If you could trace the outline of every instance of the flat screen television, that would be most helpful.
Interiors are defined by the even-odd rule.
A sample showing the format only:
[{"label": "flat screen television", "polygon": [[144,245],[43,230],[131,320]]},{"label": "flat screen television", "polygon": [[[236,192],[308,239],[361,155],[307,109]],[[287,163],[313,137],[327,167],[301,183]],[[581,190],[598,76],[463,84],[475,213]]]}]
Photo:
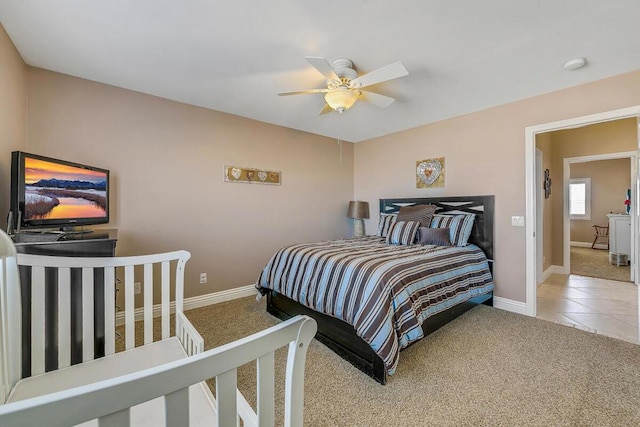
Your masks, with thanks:
[{"label": "flat screen television", "polygon": [[109,222],[109,170],[71,162],[17,151],[12,153],[11,194],[11,211],[17,226],[25,228],[35,228],[58,227],[64,230],[70,230],[77,226],[104,224]]}]

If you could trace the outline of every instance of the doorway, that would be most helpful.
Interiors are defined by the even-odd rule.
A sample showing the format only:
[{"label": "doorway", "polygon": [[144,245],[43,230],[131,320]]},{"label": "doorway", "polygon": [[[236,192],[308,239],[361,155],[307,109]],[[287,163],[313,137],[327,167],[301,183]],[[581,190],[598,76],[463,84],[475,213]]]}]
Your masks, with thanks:
[{"label": "doorway", "polygon": [[[577,201],[571,201],[563,207],[563,223],[567,231],[563,244],[563,258],[568,260],[564,265],[564,273],[624,282],[634,281],[634,272],[630,265],[614,265],[609,260],[609,249],[616,254],[624,246],[624,255],[630,257],[630,244],[632,237],[629,232],[630,218],[626,216],[627,229],[623,236],[615,231],[615,224],[610,228],[610,223],[617,223],[617,215],[626,214],[624,200],[628,190],[632,187],[634,178],[637,174],[635,167],[636,152],[613,153],[569,158],[563,159],[565,182],[569,185],[585,186],[587,191],[585,200],[584,213],[570,214],[571,206]],[[594,239],[596,224],[602,231],[605,226],[609,237]],[[624,242],[619,241],[624,238]]]},{"label": "doorway", "polygon": [[[539,184],[536,179],[535,161],[536,157],[535,147],[536,135],[547,132],[569,129],[621,119],[632,118],[637,119],[640,115],[640,106],[633,107],[540,125],[525,128],[525,163],[526,185],[526,216],[525,221],[526,243],[526,263],[525,267],[526,273],[526,314],[536,317],[536,274],[538,258],[536,247],[536,235],[537,217],[536,188]],[[640,211],[636,208],[632,211],[631,220],[631,230],[633,238],[631,244],[631,258],[634,268],[637,264],[638,242],[638,216]],[[632,205],[638,206],[638,187],[637,167],[631,192]],[[568,240],[568,230],[565,226],[563,240]],[[568,195],[564,193],[563,206],[568,203]],[[635,274],[634,280],[638,285],[638,278]],[[636,155],[635,163],[639,162]],[[637,137],[637,123],[636,125],[636,141]]]}]

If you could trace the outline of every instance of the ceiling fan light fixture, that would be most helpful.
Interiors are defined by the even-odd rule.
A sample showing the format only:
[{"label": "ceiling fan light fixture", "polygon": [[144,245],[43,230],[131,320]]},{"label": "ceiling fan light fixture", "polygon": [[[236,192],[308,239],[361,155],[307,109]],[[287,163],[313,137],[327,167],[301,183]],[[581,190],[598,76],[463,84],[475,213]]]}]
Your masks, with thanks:
[{"label": "ceiling fan light fixture", "polygon": [[357,93],[347,88],[343,87],[339,87],[326,93],[325,100],[329,106],[337,112],[341,113],[353,106],[357,98]]}]

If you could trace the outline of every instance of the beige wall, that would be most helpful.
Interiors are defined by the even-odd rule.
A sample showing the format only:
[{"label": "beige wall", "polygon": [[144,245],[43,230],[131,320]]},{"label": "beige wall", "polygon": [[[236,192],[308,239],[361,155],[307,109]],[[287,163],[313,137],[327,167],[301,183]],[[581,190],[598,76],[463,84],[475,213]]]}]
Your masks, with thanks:
[{"label": "beige wall", "polygon": [[[552,163],[552,139],[550,133],[544,133],[536,136],[536,147],[543,152],[543,162],[542,169],[543,171],[548,169],[552,184],[550,198],[544,198],[544,191],[542,200],[543,222],[543,270],[548,269],[552,264],[553,236],[552,223],[552,201],[562,196],[561,188],[562,182],[557,180],[557,174]],[[543,183],[535,183],[541,187]]]},{"label": "beige wall", "polygon": [[[112,219],[110,227],[119,228],[118,255],[138,254],[183,248],[193,253],[187,268],[186,297],[253,284],[264,266],[277,248],[289,243],[338,238],[349,235],[351,224],[346,217],[347,204],[353,197],[353,145],[342,142],[342,157],[336,140],[284,128],[34,68],[29,68],[28,152],[108,168],[111,172],[112,196]],[[234,165],[282,171],[282,186],[223,183],[223,165]],[[198,279],[200,272],[208,272],[208,284],[200,285]]]},{"label": "beige wall", "polygon": [[[511,226],[511,215],[525,215],[525,149],[524,132],[526,127],[640,104],[640,70],[618,76],[431,124],[356,144],[354,170],[355,197],[376,205],[379,198],[445,195],[467,195],[494,194],[496,198],[495,239],[495,268],[496,296],[525,302],[525,228]],[[441,190],[415,189],[415,161],[432,157],[446,157],[447,179],[445,188]],[[367,223],[368,230],[375,228],[378,216],[374,208],[372,217]],[[553,176],[555,183],[562,182]]]},{"label": "beige wall", "polygon": [[[632,118],[596,124],[579,128],[552,132],[552,164],[555,172],[553,176],[555,182],[559,184],[563,183],[563,159],[570,158],[612,153],[633,151],[637,150],[636,118]],[[552,221],[553,235],[552,264],[560,266],[564,265],[563,256],[563,230],[564,226],[563,217],[564,213],[563,204],[564,197],[562,185],[556,185],[554,189],[557,196],[552,199]]]},{"label": "beige wall", "polygon": [[0,25],[0,228],[6,229],[6,218],[9,208],[11,151],[24,149],[26,141],[27,71],[25,64],[1,24]]},{"label": "beige wall", "polygon": [[605,160],[571,164],[570,173],[570,178],[590,178],[591,198],[591,220],[570,220],[570,241],[593,243],[594,232],[593,225],[608,226],[607,214],[624,212],[624,201],[626,197],[626,191],[630,188],[631,164],[630,158],[625,159]]}]

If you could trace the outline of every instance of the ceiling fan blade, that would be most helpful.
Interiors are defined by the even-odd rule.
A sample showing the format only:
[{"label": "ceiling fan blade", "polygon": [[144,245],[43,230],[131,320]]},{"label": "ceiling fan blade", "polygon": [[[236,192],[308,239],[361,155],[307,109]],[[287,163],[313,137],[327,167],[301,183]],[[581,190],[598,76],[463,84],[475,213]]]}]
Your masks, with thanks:
[{"label": "ceiling fan blade", "polygon": [[319,115],[327,114],[334,111],[329,105],[325,103],[324,107],[323,107],[319,113]]},{"label": "ceiling fan blade", "polygon": [[375,93],[366,91],[360,91],[363,100],[368,102],[376,106],[381,108],[385,108],[392,104],[396,99]]},{"label": "ceiling fan blade", "polygon": [[313,66],[324,76],[327,81],[340,80],[340,79],[335,72],[332,67],[326,59],[321,57],[316,57],[306,56],[305,59]]},{"label": "ceiling fan blade", "polygon": [[279,97],[280,96],[296,95],[303,94],[325,93],[328,92],[328,89],[312,89],[308,90],[302,90],[286,92],[278,93]]},{"label": "ceiling fan blade", "polygon": [[390,80],[408,75],[408,71],[401,61],[394,63],[383,67],[361,76],[355,79],[351,80],[351,87],[364,87]]}]

